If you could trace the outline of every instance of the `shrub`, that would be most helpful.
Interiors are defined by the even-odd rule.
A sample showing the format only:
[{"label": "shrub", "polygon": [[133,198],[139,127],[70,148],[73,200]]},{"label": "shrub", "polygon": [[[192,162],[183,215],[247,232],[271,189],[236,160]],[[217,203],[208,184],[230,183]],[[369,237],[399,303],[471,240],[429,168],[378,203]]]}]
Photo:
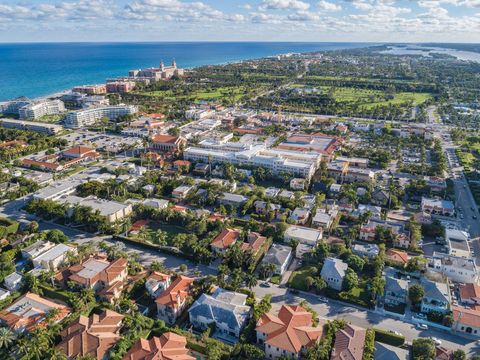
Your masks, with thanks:
[{"label": "shrub", "polygon": [[394,334],[384,330],[378,329],[374,329],[375,333],[375,341],[381,342],[387,344],[398,347],[403,345],[405,342],[405,337],[403,336]]}]

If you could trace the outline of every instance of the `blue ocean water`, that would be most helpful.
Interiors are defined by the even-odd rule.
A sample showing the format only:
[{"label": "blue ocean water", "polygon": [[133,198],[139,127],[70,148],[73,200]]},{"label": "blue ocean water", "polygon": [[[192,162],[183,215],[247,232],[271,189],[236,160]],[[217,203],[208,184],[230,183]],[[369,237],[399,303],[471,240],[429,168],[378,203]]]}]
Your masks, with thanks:
[{"label": "blue ocean water", "polygon": [[209,64],[218,64],[294,52],[305,52],[364,47],[372,44],[352,43],[299,43],[231,42],[183,42],[179,43],[28,43],[0,44],[0,101],[20,96],[35,97],[46,95],[68,89],[76,85],[104,82],[106,78],[126,75],[128,70],[153,66],[157,66],[162,58],[167,64],[175,57],[179,67],[189,68]]}]

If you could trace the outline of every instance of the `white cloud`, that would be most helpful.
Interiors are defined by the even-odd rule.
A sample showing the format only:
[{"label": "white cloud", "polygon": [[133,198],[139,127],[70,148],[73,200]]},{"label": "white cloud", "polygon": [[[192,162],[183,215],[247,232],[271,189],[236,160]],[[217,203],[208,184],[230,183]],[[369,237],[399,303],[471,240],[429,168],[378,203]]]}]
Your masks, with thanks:
[{"label": "white cloud", "polygon": [[290,9],[304,11],[309,9],[310,4],[299,0],[263,0],[260,6],[260,10],[264,11],[265,10],[281,10]]},{"label": "white cloud", "polygon": [[320,0],[317,5],[319,9],[324,11],[333,12],[341,11],[342,9],[341,5],[338,5],[334,3],[326,1],[327,0]]}]

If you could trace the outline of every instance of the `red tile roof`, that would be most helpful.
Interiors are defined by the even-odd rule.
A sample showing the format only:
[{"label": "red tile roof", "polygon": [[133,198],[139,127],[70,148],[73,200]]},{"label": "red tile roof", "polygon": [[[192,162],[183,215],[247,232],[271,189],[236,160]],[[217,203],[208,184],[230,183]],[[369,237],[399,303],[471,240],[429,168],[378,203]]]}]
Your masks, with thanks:
[{"label": "red tile roof", "polygon": [[460,298],[465,301],[466,300],[471,300],[479,304],[480,304],[480,285],[476,284],[472,284],[471,283],[467,284],[463,284],[459,286]]},{"label": "red tile roof", "polygon": [[194,360],[195,358],[189,355],[186,347],[187,341],[185,337],[171,332],[167,332],[158,337],[153,337],[152,339],[148,340],[142,338],[138,340],[130,350],[123,358],[123,360]]},{"label": "red tile roof", "polygon": [[362,360],[363,356],[365,339],[366,335],[366,330],[362,328],[353,325],[347,324],[344,329],[337,331],[335,335],[335,343],[330,360],[345,360],[349,359],[354,360]]},{"label": "red tile roof", "polygon": [[179,138],[175,136],[166,135],[158,134],[157,134],[152,136],[152,141],[158,143],[176,143],[176,142]]},{"label": "red tile roof", "polygon": [[321,337],[323,332],[323,327],[313,327],[312,314],[304,309],[300,306],[283,305],[279,312],[278,317],[272,315],[267,313],[261,317],[257,323],[256,331],[266,334],[265,343],[279,348],[295,354],[299,353],[304,348],[312,347]]},{"label": "red tile roof", "polygon": [[181,275],[176,278],[168,288],[155,300],[156,303],[172,308],[178,308],[179,302],[182,303],[190,294],[190,287],[194,280],[195,279]]},{"label": "red tile roof", "polygon": [[467,326],[478,328],[480,328],[480,310],[476,309],[472,309],[459,307],[452,307],[454,322]]},{"label": "red tile roof", "polygon": [[244,252],[249,250],[255,253],[256,252],[260,249],[267,239],[267,238],[258,233],[254,232],[251,232],[248,236],[247,238],[248,242],[246,242],[242,243],[241,248]]},{"label": "red tile roof", "polygon": [[220,234],[215,237],[211,243],[211,246],[220,249],[225,249],[232,245],[238,240],[240,236],[240,232],[238,230],[232,229],[224,229]]},{"label": "red tile roof", "polygon": [[405,264],[408,262],[408,255],[406,252],[390,248],[390,249],[387,250],[386,255],[389,258],[395,261],[397,261],[401,262]]},{"label": "red tile roof", "polygon": [[76,156],[83,157],[87,155],[94,156],[98,156],[98,155],[95,150],[91,148],[82,146],[74,146],[70,148],[63,151],[63,154]]}]

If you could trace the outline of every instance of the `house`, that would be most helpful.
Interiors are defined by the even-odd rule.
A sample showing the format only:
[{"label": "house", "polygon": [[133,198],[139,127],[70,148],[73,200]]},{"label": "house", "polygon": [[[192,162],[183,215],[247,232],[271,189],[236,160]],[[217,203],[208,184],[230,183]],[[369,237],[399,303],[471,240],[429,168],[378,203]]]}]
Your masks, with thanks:
[{"label": "house", "polygon": [[258,200],[254,202],[256,213],[261,214],[265,214],[269,212],[274,212],[276,218],[281,209],[281,205],[277,204],[275,204],[259,200]]},{"label": "house", "polygon": [[196,174],[206,176],[210,171],[211,167],[209,164],[203,163],[196,163],[193,172]]},{"label": "house", "polygon": [[282,190],[276,195],[280,198],[282,198],[288,200],[293,200],[295,198],[295,194],[291,191],[286,190]]},{"label": "house", "polygon": [[434,252],[432,257],[428,257],[428,270],[441,273],[451,281],[461,283],[475,283],[478,281],[479,277],[478,269],[475,263],[475,260],[471,258],[456,257],[441,253]]},{"label": "house", "polygon": [[397,306],[403,304],[407,304],[408,288],[408,281],[391,276],[386,276],[386,279],[384,291],[384,300],[386,305]]},{"label": "house", "polygon": [[460,257],[469,258],[471,257],[470,250],[469,242],[470,238],[469,234],[465,231],[460,230],[456,229],[450,229],[446,228],[445,231],[445,237],[446,245],[448,249],[448,254],[453,256]]},{"label": "house", "polygon": [[191,166],[191,162],[186,160],[176,160],[173,162],[173,166],[174,170],[187,173],[189,172]]},{"label": "house", "polygon": [[61,340],[57,347],[70,359],[89,356],[98,360],[102,360],[106,358],[110,349],[121,339],[120,331],[124,316],[111,310],[105,310],[101,315],[94,314],[89,317],[81,315],[73,322],[60,332]]},{"label": "house", "polygon": [[296,207],[292,213],[291,213],[289,218],[297,224],[305,225],[306,223],[310,217],[310,211],[308,208],[302,207]]},{"label": "house", "polygon": [[53,309],[57,309],[57,313],[53,319],[57,322],[61,321],[71,313],[71,309],[64,305],[42,297],[39,295],[28,292],[0,312],[0,322],[14,331],[20,333],[26,331],[30,331],[38,326],[42,327],[46,325],[46,319],[48,315]]},{"label": "house", "polygon": [[441,346],[436,346],[435,349],[435,360],[454,360],[453,354],[454,356],[454,351],[445,347]]},{"label": "house", "polygon": [[233,193],[224,192],[218,199],[218,202],[223,205],[229,205],[235,208],[237,208],[243,205],[248,199],[248,198],[242,195],[233,194]]},{"label": "house", "polygon": [[180,136],[179,137],[175,136],[159,134],[156,134],[151,137],[151,150],[158,152],[177,152],[183,148],[186,145],[187,141],[186,139]]},{"label": "house", "polygon": [[127,260],[123,258],[119,258],[111,262],[104,257],[100,256],[96,256],[88,259],[81,263],[70,267],[61,273],[56,275],[56,279],[60,281],[65,280],[75,283],[78,287],[90,288],[94,290],[96,294],[106,298],[108,301],[112,301],[120,296],[125,282],[128,276],[128,264]]},{"label": "house", "polygon": [[410,360],[410,352],[409,350],[390,345],[379,342],[375,342],[375,349],[374,360]]},{"label": "house", "polygon": [[68,206],[67,213],[69,217],[73,216],[74,209],[78,206],[82,206],[91,208],[93,212],[99,211],[97,212],[106,219],[108,223],[112,224],[128,216],[132,213],[133,209],[131,204],[125,204],[120,202],[102,199],[92,196],[84,198],[71,195],[59,198],[57,202],[65,204]]},{"label": "house", "polygon": [[145,287],[147,291],[152,298],[156,298],[171,285],[171,279],[170,275],[167,275],[159,272],[153,271],[150,275],[145,282]]},{"label": "house", "polygon": [[44,253],[54,247],[56,245],[52,242],[39,240],[33,244],[21,250],[22,256],[25,259],[31,259],[36,257]]},{"label": "house", "polygon": [[367,244],[357,243],[353,245],[353,250],[352,248],[353,253],[359,256],[366,257],[370,259],[378,255],[379,251],[379,249],[378,245],[374,244]]},{"label": "house", "polygon": [[1,288],[0,289],[0,301],[7,299],[11,294],[12,293],[8,290]]},{"label": "house", "polygon": [[430,214],[434,214],[446,216],[454,216],[455,212],[455,207],[452,201],[445,200],[439,199],[433,199],[422,197],[421,206],[422,211]]},{"label": "house", "polygon": [[143,201],[143,205],[150,207],[152,207],[159,210],[168,208],[169,204],[169,202],[168,200],[152,198],[148,198]]},{"label": "house", "polygon": [[289,246],[281,245],[274,242],[270,248],[263,258],[261,264],[263,265],[270,264],[274,264],[275,266],[274,274],[283,275],[289,265],[292,258],[292,248]]},{"label": "house", "polygon": [[323,209],[317,209],[315,216],[312,219],[312,226],[326,230],[330,228],[338,213],[338,212],[339,211],[335,210],[328,212]]},{"label": "house", "polygon": [[194,189],[194,187],[189,185],[183,185],[176,187],[172,192],[172,197],[176,199],[185,199],[188,194]]},{"label": "house", "polygon": [[229,291],[219,288],[217,288],[212,295],[202,294],[198,300],[188,309],[190,323],[196,328],[204,330],[211,324],[215,324],[215,336],[228,339],[232,338],[238,338],[242,330],[246,324],[250,315],[250,307],[245,305],[247,299],[247,295]]},{"label": "house", "polygon": [[352,213],[352,216],[359,217],[360,217],[365,214],[369,213],[370,215],[370,219],[379,220],[381,220],[382,216],[382,211],[381,207],[369,205],[359,204],[357,209]]},{"label": "house", "polygon": [[45,270],[50,270],[54,271],[64,262],[66,258],[68,253],[76,254],[76,248],[65,244],[58,244],[43,253],[32,259],[33,264],[34,268],[41,268]]},{"label": "house", "polygon": [[246,252],[250,251],[253,255],[255,258],[263,248],[267,241],[267,238],[256,232],[251,232],[247,234],[247,241],[241,244],[241,251]]},{"label": "house", "polygon": [[308,184],[306,179],[300,178],[293,178],[290,182],[290,188],[293,190],[300,190],[298,191],[305,190],[307,186],[307,184]]},{"label": "house", "polygon": [[454,322],[452,326],[452,331],[456,332],[460,332],[478,337],[480,337],[480,311],[478,307],[474,309],[458,307],[457,306],[452,308],[453,314],[453,318]]},{"label": "house", "polygon": [[382,189],[377,189],[372,193],[372,197],[371,202],[376,205],[382,206],[386,206],[388,203],[390,197],[389,196],[388,192]]},{"label": "house", "polygon": [[476,283],[469,283],[467,284],[463,283],[465,284],[460,284],[458,288],[459,296],[459,300],[461,304],[468,305],[480,305],[480,285]]},{"label": "house", "polygon": [[141,337],[133,346],[123,358],[123,360],[194,360],[197,359],[189,354],[189,350],[186,348],[187,340],[185,337],[172,332],[167,332],[158,337],[154,336],[149,341]]},{"label": "house", "polygon": [[405,266],[407,263],[409,258],[408,254],[404,251],[399,250],[391,248],[388,248],[386,252],[386,259],[392,263],[394,263],[398,265]]},{"label": "house", "polygon": [[288,244],[291,240],[295,240],[302,244],[310,245],[311,246],[316,246],[317,242],[321,240],[323,236],[323,232],[322,229],[313,229],[294,225],[290,225],[287,229],[284,234],[284,241]]},{"label": "house", "polygon": [[366,334],[366,330],[362,328],[349,324],[347,324],[344,329],[338,330],[335,334],[335,340],[331,355],[330,360],[343,360],[347,359],[352,360],[362,360],[363,356]]},{"label": "house", "polygon": [[267,188],[266,188],[264,193],[266,198],[275,198],[279,194],[281,190],[277,188],[273,187],[269,187]]},{"label": "house", "polygon": [[217,254],[225,254],[228,248],[238,241],[240,235],[240,231],[233,229],[225,229],[218,235],[213,239],[210,245],[213,251]]},{"label": "house", "polygon": [[157,317],[171,325],[175,323],[175,322],[187,305],[187,301],[190,296],[190,290],[194,279],[186,276],[180,275],[171,284],[171,285],[156,298],[155,302],[157,306]]},{"label": "house", "polygon": [[256,330],[257,343],[264,347],[266,359],[275,359],[283,356],[292,359],[300,359],[301,354],[314,345],[320,340],[323,332],[323,327],[314,327],[313,324],[312,314],[300,306],[288,305],[283,304],[277,316],[267,313],[261,316],[257,323]]},{"label": "house", "polygon": [[23,279],[23,275],[18,272],[14,272],[4,278],[4,286],[10,291],[15,291],[21,288]]},{"label": "house", "polygon": [[346,263],[339,259],[330,257],[327,257],[324,262],[321,272],[321,277],[325,280],[329,287],[338,291],[342,290],[343,279],[348,266]]},{"label": "house", "polygon": [[422,278],[421,284],[425,291],[425,294],[421,302],[421,312],[424,313],[434,312],[443,313],[448,313],[450,306],[450,293],[447,284],[432,281],[425,278]]}]

